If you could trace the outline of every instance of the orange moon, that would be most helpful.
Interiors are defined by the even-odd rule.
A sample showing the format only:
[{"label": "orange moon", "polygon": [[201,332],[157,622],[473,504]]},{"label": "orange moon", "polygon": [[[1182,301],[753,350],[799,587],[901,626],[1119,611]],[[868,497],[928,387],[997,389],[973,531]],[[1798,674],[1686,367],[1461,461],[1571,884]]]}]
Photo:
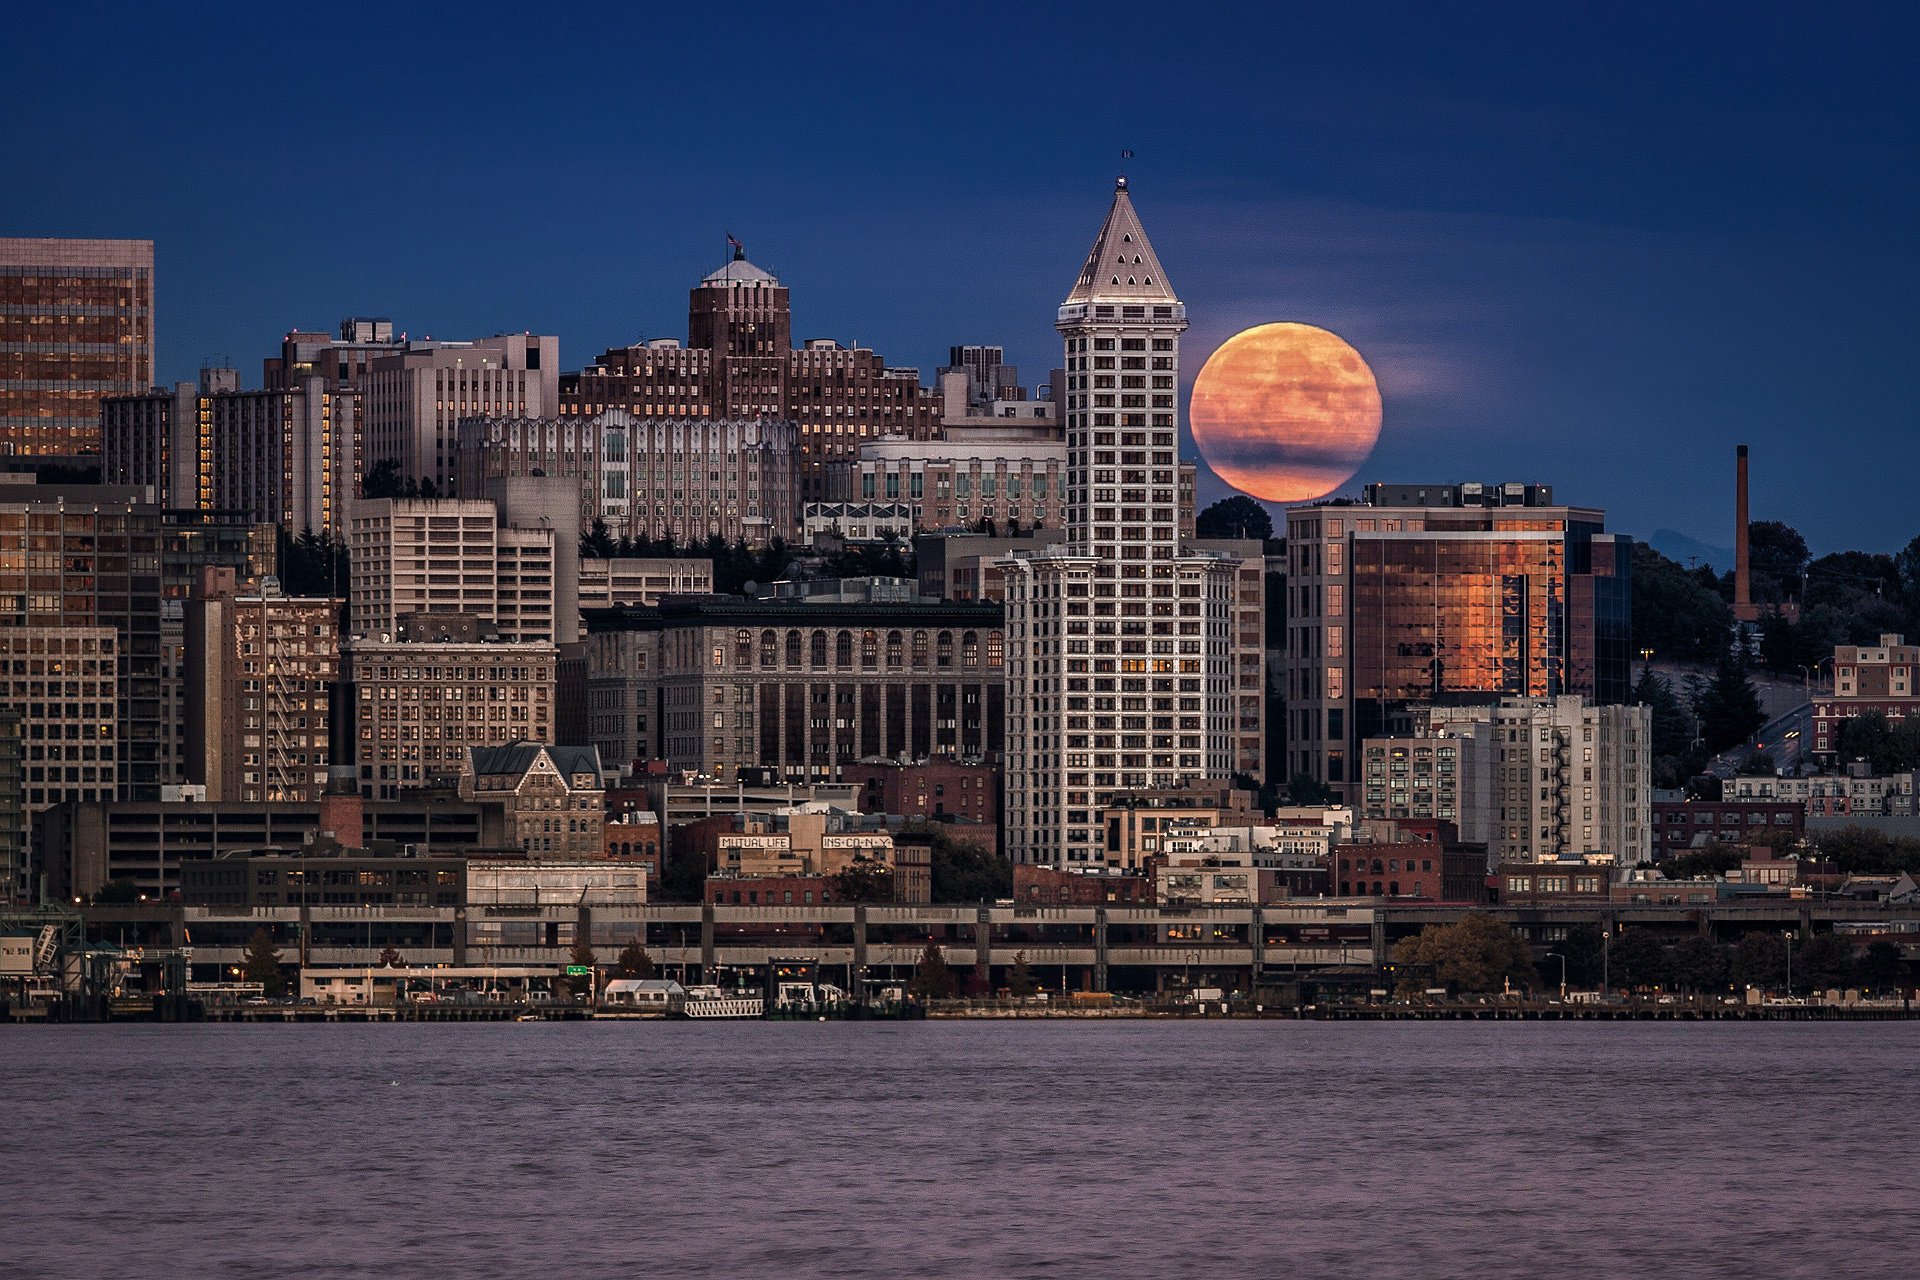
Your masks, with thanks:
[{"label": "orange moon", "polygon": [[1214,472],[1232,486],[1261,500],[1300,503],[1329,494],[1353,476],[1377,443],[1382,423],[1382,403],[1375,377],[1356,349],[1330,331],[1299,323],[1273,323],[1241,331],[1216,350],[1199,373],[1191,392],[1190,423],[1197,446]]}]

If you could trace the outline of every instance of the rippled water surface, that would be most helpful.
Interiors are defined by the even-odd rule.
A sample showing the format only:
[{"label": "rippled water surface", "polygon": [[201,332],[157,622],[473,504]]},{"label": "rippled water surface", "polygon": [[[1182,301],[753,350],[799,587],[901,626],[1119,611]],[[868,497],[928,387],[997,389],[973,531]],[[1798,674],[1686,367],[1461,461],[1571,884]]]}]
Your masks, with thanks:
[{"label": "rippled water surface", "polygon": [[1912,1277],[1920,1274],[1915,1024],[1612,1025],[1005,1022],[958,1024],[562,1024],[1,1028],[0,1275],[65,1277],[1118,1276]]}]

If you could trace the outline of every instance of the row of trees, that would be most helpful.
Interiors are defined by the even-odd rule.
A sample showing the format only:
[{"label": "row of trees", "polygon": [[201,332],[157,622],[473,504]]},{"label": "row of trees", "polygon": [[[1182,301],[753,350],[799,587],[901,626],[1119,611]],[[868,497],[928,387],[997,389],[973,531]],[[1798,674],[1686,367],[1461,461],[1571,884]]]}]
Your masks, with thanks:
[{"label": "row of trees", "polygon": [[1669,990],[1705,995],[1751,987],[1804,994],[1825,989],[1855,987],[1884,992],[1902,989],[1913,980],[1912,970],[1894,944],[1876,941],[1862,954],[1845,940],[1827,932],[1794,939],[1774,932],[1752,932],[1729,944],[1698,935],[1671,942],[1648,930],[1628,928],[1609,941],[1596,924],[1577,925],[1538,963],[1527,943],[1500,921],[1485,913],[1470,913],[1452,925],[1431,925],[1394,945],[1389,957],[1403,995],[1432,984],[1454,993],[1494,992],[1508,988],[1541,989],[1557,986],[1562,977],[1571,988],[1594,988],[1605,980],[1614,991]]},{"label": "row of trees", "polygon": [[1700,772],[1709,758],[1751,739],[1767,719],[1750,678],[1731,658],[1723,658],[1713,678],[1689,677],[1678,690],[1667,678],[1647,668],[1634,688],[1633,701],[1651,708],[1654,786],[1675,789]]}]

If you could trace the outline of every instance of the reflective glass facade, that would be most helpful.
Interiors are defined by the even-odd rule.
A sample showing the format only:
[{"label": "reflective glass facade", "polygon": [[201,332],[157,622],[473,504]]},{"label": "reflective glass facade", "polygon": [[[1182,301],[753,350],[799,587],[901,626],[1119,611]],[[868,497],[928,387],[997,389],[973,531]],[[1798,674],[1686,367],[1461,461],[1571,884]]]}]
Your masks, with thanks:
[{"label": "reflective glass facade", "polygon": [[114,240],[0,239],[0,453],[40,456],[94,454],[100,451],[99,408],[102,397],[146,392],[153,379],[153,242]]}]

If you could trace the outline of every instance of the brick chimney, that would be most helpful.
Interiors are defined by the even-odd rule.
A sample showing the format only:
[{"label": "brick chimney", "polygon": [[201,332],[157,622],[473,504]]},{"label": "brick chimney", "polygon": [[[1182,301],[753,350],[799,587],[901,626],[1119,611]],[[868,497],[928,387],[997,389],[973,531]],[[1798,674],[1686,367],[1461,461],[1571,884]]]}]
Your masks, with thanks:
[{"label": "brick chimney", "polygon": [[364,847],[362,800],[352,766],[334,766],[329,768],[326,789],[320,797],[318,831],[331,835],[342,848],[355,849]]},{"label": "brick chimney", "polygon": [[1749,449],[1746,444],[1737,445],[1736,458],[1736,518],[1734,612],[1737,620],[1750,622],[1757,619],[1757,612],[1752,602],[1750,587],[1749,514]]}]

